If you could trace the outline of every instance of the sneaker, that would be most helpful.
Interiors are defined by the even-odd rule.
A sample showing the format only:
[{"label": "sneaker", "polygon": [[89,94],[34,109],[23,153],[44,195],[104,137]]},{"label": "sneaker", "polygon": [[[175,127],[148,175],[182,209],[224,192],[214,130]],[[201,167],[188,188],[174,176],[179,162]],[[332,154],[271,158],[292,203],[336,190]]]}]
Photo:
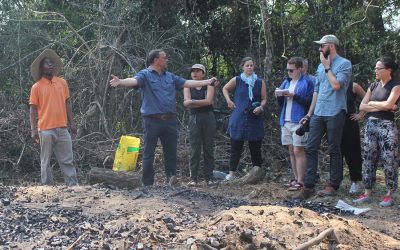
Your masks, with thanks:
[{"label": "sneaker", "polygon": [[174,175],[170,177],[169,177],[168,181],[168,185],[172,187],[177,185],[178,184],[178,180],[176,176]]},{"label": "sneaker", "polygon": [[331,196],[335,196],[337,194],[337,190],[335,190],[332,186],[328,185],[322,190],[318,191],[318,196],[323,197]]},{"label": "sneaker", "polygon": [[230,181],[237,179],[237,176],[228,174],[227,176],[226,174],[225,180]]},{"label": "sneaker", "polygon": [[383,200],[379,203],[379,206],[382,207],[386,207],[393,206],[394,204],[394,200],[392,196],[384,196]]},{"label": "sneaker", "polygon": [[371,201],[371,197],[369,196],[367,196],[363,194],[361,194],[358,198],[353,200],[353,203],[358,204],[369,203]]},{"label": "sneaker", "polygon": [[298,193],[296,195],[292,196],[292,199],[295,200],[301,200],[299,201],[307,199],[314,195],[315,191],[314,189],[313,189],[302,187]]},{"label": "sneaker", "polygon": [[213,180],[209,180],[204,182],[207,184],[205,185],[209,187],[218,185],[218,182],[217,182]]},{"label": "sneaker", "polygon": [[199,184],[195,181],[193,180],[187,183],[188,188],[189,187],[194,187],[198,185]]},{"label": "sneaker", "polygon": [[356,182],[352,182],[351,186],[349,190],[349,193],[352,194],[356,194],[360,192],[360,187],[358,183]]}]

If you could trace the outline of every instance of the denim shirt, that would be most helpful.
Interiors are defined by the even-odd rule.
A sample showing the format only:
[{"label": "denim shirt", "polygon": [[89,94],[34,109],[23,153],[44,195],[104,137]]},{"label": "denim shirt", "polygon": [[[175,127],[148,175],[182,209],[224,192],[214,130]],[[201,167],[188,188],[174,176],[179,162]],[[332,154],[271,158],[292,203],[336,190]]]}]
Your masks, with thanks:
[{"label": "denim shirt", "polygon": [[341,86],[339,90],[335,91],[332,87],[328,79],[327,74],[322,64],[320,64],[317,70],[316,76],[316,80],[314,92],[318,93],[318,96],[314,112],[315,115],[322,116],[332,116],[336,115],[343,110],[347,112],[346,91],[351,79],[352,73],[352,65],[350,61],[338,55],[332,60],[331,67],[331,72],[335,75],[337,80]]},{"label": "denim shirt", "polygon": [[[307,113],[311,104],[314,90],[314,83],[308,79],[303,74],[298,81],[295,88],[294,93],[292,105],[291,116],[291,122],[298,123]],[[283,126],[285,122],[285,115],[287,103],[287,97],[279,96],[277,98],[278,102],[282,108],[280,116],[280,125]],[[291,79],[290,78],[286,78],[281,85],[279,89],[289,89]]]},{"label": "denim shirt", "polygon": [[149,67],[146,69],[142,70],[135,75],[135,79],[137,79],[138,83],[138,87],[140,87],[142,95],[142,104],[140,110],[143,116],[154,114],[158,114],[175,113],[176,109],[176,94],[177,90],[181,90],[186,80],[170,72],[165,71],[160,74],[156,71]]}]

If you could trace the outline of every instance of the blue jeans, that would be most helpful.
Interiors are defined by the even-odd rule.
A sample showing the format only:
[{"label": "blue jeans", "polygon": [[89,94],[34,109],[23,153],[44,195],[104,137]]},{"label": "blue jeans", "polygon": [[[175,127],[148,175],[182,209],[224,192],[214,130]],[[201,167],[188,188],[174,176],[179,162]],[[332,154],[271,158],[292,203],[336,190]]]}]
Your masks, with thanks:
[{"label": "blue jeans", "polygon": [[318,153],[322,138],[325,133],[327,134],[328,144],[328,152],[330,156],[330,184],[333,188],[338,189],[343,178],[343,161],[341,151],[341,146],[342,132],[345,120],[345,112],[343,111],[334,116],[322,116],[312,115],[310,122],[310,131],[305,149],[307,162],[304,182],[305,188],[314,188],[317,179],[318,157]]},{"label": "blue jeans", "polygon": [[176,119],[174,118],[167,120],[162,120],[155,118],[143,117],[144,139],[144,148],[142,164],[143,171],[142,174],[142,181],[145,186],[154,185],[154,172],[153,165],[155,153],[155,150],[157,143],[159,137],[163,148],[164,162],[164,167],[165,173],[168,178],[176,174],[177,158],[177,134]]}]

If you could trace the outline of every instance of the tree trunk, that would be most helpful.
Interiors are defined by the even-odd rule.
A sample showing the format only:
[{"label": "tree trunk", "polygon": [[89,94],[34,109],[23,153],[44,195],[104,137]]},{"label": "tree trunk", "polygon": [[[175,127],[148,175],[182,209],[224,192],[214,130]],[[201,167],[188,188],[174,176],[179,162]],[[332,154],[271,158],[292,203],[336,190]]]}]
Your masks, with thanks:
[{"label": "tree trunk", "polygon": [[[373,6],[374,7],[369,7],[367,11],[367,16],[369,20],[372,24],[379,35],[383,36],[385,32],[384,24],[382,16],[382,11],[381,7],[377,7]],[[379,2],[377,1],[373,1],[372,4],[375,5],[375,4],[379,6]]]},{"label": "tree trunk", "polygon": [[264,73],[264,77],[267,82],[271,77],[272,69],[273,47],[273,42],[271,28],[271,17],[268,11],[268,1],[266,0],[259,0],[259,2],[264,31],[265,47],[265,52]]}]

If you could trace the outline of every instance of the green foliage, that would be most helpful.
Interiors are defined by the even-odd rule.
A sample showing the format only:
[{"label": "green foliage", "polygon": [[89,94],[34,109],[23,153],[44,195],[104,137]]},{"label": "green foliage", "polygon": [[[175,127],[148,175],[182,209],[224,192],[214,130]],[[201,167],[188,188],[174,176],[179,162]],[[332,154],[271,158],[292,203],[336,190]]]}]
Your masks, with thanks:
[{"label": "green foliage", "polygon": [[[0,1],[0,95],[10,106],[1,103],[0,109],[22,107],[26,108],[29,94],[33,81],[30,75],[30,64],[44,48],[52,48],[61,56],[65,66],[61,74],[69,81],[73,106],[77,124],[81,129],[82,136],[98,133],[107,138],[113,138],[123,133],[140,131],[140,91],[129,89],[111,89],[108,84],[111,73],[124,77],[131,76],[145,67],[146,56],[152,48],[164,48],[170,56],[169,70],[188,78],[191,64],[201,62],[207,66],[209,74],[223,79],[223,84],[240,72],[238,65],[242,57],[250,55],[256,59],[258,76],[265,76],[266,41],[261,15],[261,2],[265,1],[270,18],[265,21],[271,24],[273,54],[272,73],[268,86],[268,92],[279,84],[285,75],[286,60],[294,55],[309,58],[310,72],[314,72],[319,63],[318,49],[313,42],[330,33],[337,35],[341,42],[341,54],[353,62],[353,80],[360,82],[365,88],[374,77],[373,70],[376,57],[389,52],[399,57],[400,53],[399,27],[394,26],[400,4],[398,0],[375,0],[370,3],[362,0],[348,1],[298,0],[294,1],[238,0],[92,0],[88,1],[70,0],[18,1]],[[269,119],[277,119],[278,109],[271,100]],[[182,105],[177,105],[182,114]]]}]

